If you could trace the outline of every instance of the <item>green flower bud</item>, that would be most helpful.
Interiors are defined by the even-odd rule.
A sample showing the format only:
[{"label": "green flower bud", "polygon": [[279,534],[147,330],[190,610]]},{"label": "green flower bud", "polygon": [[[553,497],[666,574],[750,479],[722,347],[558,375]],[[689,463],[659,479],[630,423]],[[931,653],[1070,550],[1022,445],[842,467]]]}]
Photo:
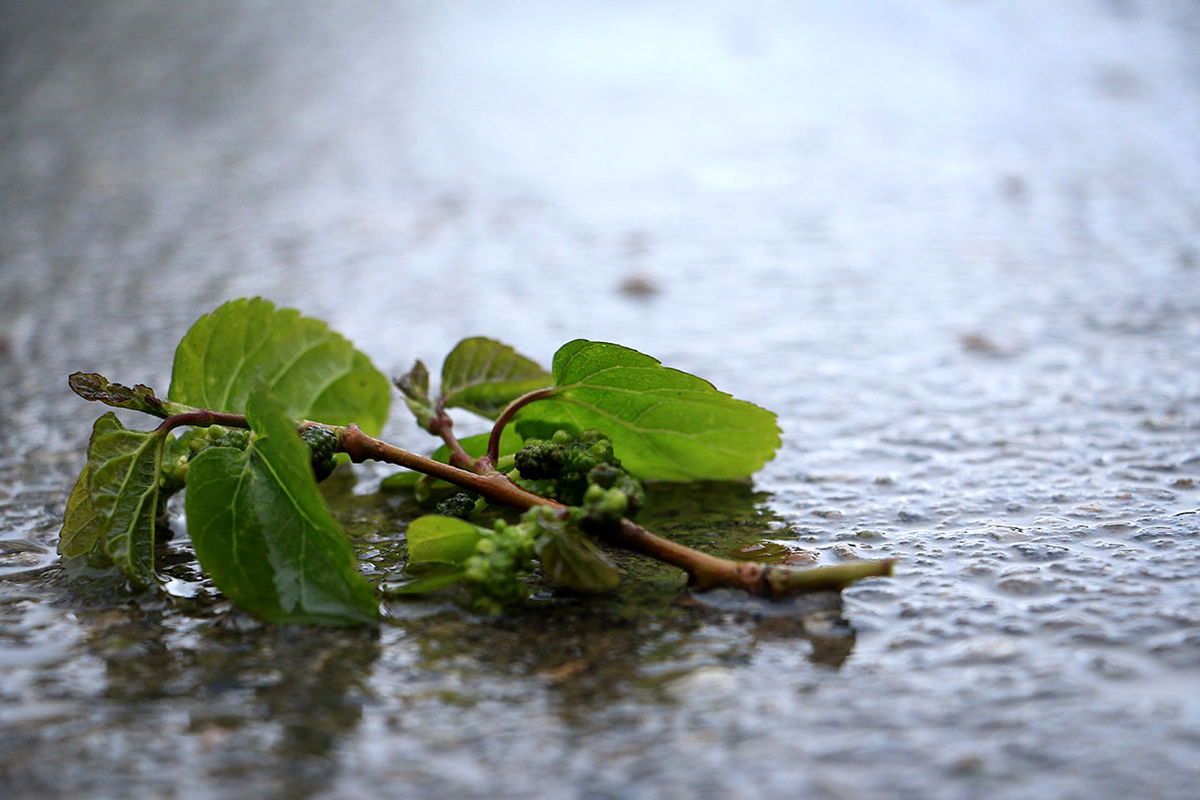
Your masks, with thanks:
[{"label": "green flower bud", "polygon": [[606,489],[598,484],[591,484],[585,492],[583,500],[584,504],[589,506],[596,505],[602,502],[606,494]]},{"label": "green flower bud", "polygon": [[618,519],[624,516],[629,506],[629,500],[627,495],[621,489],[613,488],[604,492],[603,500],[600,505],[604,512]]}]

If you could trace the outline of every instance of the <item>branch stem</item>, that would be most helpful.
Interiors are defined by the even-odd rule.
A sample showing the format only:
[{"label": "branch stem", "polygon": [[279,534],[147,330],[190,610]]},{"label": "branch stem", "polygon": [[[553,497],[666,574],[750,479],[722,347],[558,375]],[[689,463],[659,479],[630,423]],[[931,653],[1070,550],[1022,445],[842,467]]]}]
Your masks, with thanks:
[{"label": "branch stem", "polygon": [[863,561],[829,566],[801,569],[757,562],[741,562],[712,556],[656,535],[625,517],[616,530],[599,534],[610,544],[651,557],[684,570],[689,575],[689,586],[700,592],[720,587],[738,588],[752,595],[778,599],[800,592],[822,590],[840,590],[859,579],[892,574],[894,559],[875,561]]},{"label": "branch stem", "polygon": [[[659,536],[625,517],[617,527],[594,531],[595,535],[616,547],[643,554],[686,571],[691,588],[702,591],[720,587],[738,588],[757,596],[780,598],[799,592],[826,589],[839,590],[861,578],[890,575],[895,560],[865,561],[806,569],[751,562],[740,562],[712,556]],[[429,430],[440,434],[453,451],[450,465],[413,453],[365,434],[355,425],[335,427],[304,421],[302,427],[324,426],[338,434],[340,448],[357,464],[369,459],[393,464],[435,477],[485,497],[488,501],[523,511],[540,504],[566,510],[562,504],[522,488],[502,473],[495,472],[491,451],[505,422],[523,405],[549,395],[550,390],[538,390],[515,400],[497,421],[489,447],[489,456],[473,460],[460,446],[447,425],[439,431],[432,422]],[[177,427],[221,425],[240,428],[249,428],[245,415],[199,410],[168,416],[157,429],[165,432]]]},{"label": "branch stem", "polygon": [[556,387],[548,387],[541,389],[535,390],[517,398],[508,405],[496,420],[490,433],[486,456],[490,464],[494,466],[499,458],[499,451],[501,436],[504,428],[521,408],[535,401],[553,396],[556,391]]},{"label": "branch stem", "polygon": [[[738,588],[758,597],[781,598],[798,592],[825,589],[839,590],[858,579],[891,574],[893,560],[859,562],[806,569],[751,562],[740,562],[709,555],[652,533],[625,517],[617,527],[593,532],[611,545],[645,555],[679,568],[688,574],[690,587],[700,591],[721,587]],[[432,460],[370,437],[352,425],[339,431],[341,447],[356,463],[369,459],[391,463],[428,474],[479,494],[491,502],[524,511],[538,504],[564,508],[562,504],[523,489],[502,473],[482,474]],[[488,468],[481,458],[476,464],[475,470]]]},{"label": "branch stem", "polygon": [[250,427],[245,415],[213,411],[201,409],[172,415],[164,419],[156,429],[160,432],[167,432],[179,427],[189,426],[200,427],[206,427],[216,425],[246,429]]},{"label": "branch stem", "polygon": [[475,461],[464,449],[452,429],[453,421],[445,412],[442,403],[439,399],[436,410],[438,414],[428,423],[427,430],[431,433],[440,437],[450,450],[449,463],[464,470],[473,470],[475,466]]},{"label": "branch stem", "polygon": [[501,473],[484,474],[437,461],[408,451],[369,436],[353,425],[338,429],[340,449],[350,455],[353,462],[360,463],[366,460],[374,460],[397,465],[432,476],[481,495],[490,501],[524,511],[535,505],[562,506],[558,503],[521,488]]}]

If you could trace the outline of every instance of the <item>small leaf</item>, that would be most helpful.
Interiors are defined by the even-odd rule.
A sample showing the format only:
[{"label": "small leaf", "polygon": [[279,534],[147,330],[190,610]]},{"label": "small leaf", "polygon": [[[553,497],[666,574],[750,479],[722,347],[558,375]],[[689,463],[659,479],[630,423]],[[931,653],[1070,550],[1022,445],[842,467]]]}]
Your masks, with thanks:
[{"label": "small leaf", "polygon": [[577,430],[599,428],[612,437],[615,452],[629,471],[646,480],[682,481],[701,480],[733,480],[748,477],[770,460],[781,442],[774,413],[716,390],[709,382],[684,372],[662,366],[656,359],[619,345],[575,339],[559,349],[554,358],[554,395],[523,407],[517,418]]},{"label": "small leaf", "polygon": [[409,371],[392,382],[404,394],[407,405],[421,428],[427,429],[437,413],[429,394],[429,372],[422,361],[417,360]]},{"label": "small leaf", "polygon": [[434,562],[448,564],[462,564],[472,555],[481,536],[478,528],[470,523],[457,518],[435,515],[426,515],[412,521],[407,530],[407,546],[410,563],[421,563]]},{"label": "small leaf", "polygon": [[58,547],[59,554],[67,559],[83,557],[116,566],[136,588],[147,588],[157,583],[154,567],[155,520],[157,512],[161,462],[166,433],[133,431],[124,428],[114,413],[109,412],[98,419],[94,425],[88,451],[88,461],[69,497]]},{"label": "small leaf", "polygon": [[429,404],[430,400],[429,391],[429,371],[422,361],[416,360],[413,367],[406,373],[394,380],[395,385],[405,396]]},{"label": "small leaf", "polygon": [[332,425],[358,424],[368,434],[377,435],[385,422],[392,392],[387,380],[362,353],[320,321],[302,316],[293,309],[278,309],[263,298],[233,300],[197,320],[176,349],[169,399],[214,411],[244,413],[252,387],[262,384],[283,403],[285,414],[294,419],[308,419]]},{"label": "small leaf", "polygon": [[554,584],[582,592],[602,592],[614,589],[620,584],[620,576],[616,568],[605,554],[583,532],[568,526],[562,521],[547,515],[538,515],[533,517],[540,531],[534,544],[535,553],[548,579]]},{"label": "small leaf", "polygon": [[465,575],[465,568],[460,565],[435,562],[429,562],[419,565],[411,565],[406,569],[414,572],[398,580],[391,580],[381,584],[380,590],[389,595],[412,595],[430,593],[443,589],[462,580]]},{"label": "small leaf", "polygon": [[324,503],[311,468],[308,450],[299,438],[294,423],[264,389],[250,393],[246,413],[255,435],[245,452],[229,447],[213,447],[198,453],[189,466],[185,507],[191,537],[198,559],[219,589],[239,606],[270,622],[339,625],[368,623],[378,618],[378,608],[371,588],[357,569],[353,549]]},{"label": "small leaf", "polygon": [[68,377],[70,388],[85,400],[101,402],[109,406],[138,411],[164,418],[173,414],[194,410],[189,407],[167,401],[156,396],[153,389],[142,384],[130,387],[110,381],[101,374],[77,372]]},{"label": "small leaf", "polygon": [[550,385],[552,376],[534,361],[517,353],[513,348],[491,339],[477,337],[462,340],[446,358],[442,369],[441,392],[446,407],[462,408],[494,420],[511,401],[527,393]]}]

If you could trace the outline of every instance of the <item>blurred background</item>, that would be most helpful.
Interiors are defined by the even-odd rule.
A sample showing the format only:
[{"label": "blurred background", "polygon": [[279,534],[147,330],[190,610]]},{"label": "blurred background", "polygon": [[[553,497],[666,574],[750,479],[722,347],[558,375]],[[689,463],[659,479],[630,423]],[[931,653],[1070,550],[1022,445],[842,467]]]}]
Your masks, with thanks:
[{"label": "blurred background", "polygon": [[1047,10],[1037,3],[670,3],[245,3],[197,6],[129,1],[89,3],[4,3],[3,309],[8,347],[22,361],[83,363],[165,339],[143,362],[155,370],[189,321],[228,297],[258,294],[330,319],[388,367],[469,332],[505,336],[540,358],[571,336],[610,337],[658,351],[718,351],[792,363],[796,379],[810,367],[814,346],[908,351],[908,337],[1002,326],[997,337],[1013,343],[1077,305],[1115,306],[1132,285],[1193,279],[1197,261],[1196,24],[1192,3],[1068,2]]},{"label": "blurred background", "polygon": [[[1200,543],[1200,6],[1190,0],[731,2],[167,2],[3,0],[0,12],[0,421],[11,445],[0,461],[0,659],[8,793],[135,787],[128,796],[335,795],[391,782],[421,796],[750,797],[768,790],[817,797],[1194,797],[1200,752],[1195,670],[1200,664]],[[571,337],[616,340],[779,412],[785,447],[756,480],[749,512],[770,514],[776,538],[822,558],[900,556],[900,576],[845,593],[859,641],[839,672],[809,662],[799,642],[762,644],[732,621],[707,622],[683,647],[638,627],[631,649],[664,649],[668,666],[633,657],[604,708],[548,712],[560,697],[542,674],[487,663],[488,642],[448,663],[432,659],[404,629],[385,629],[377,646],[332,639],[336,663],[353,673],[354,714],[313,750],[286,692],[247,710],[195,661],[218,643],[200,611],[131,612],[138,637],[114,639],[112,618],[66,607],[52,549],[94,412],[66,390],[66,374],[79,369],[166,388],[174,345],[193,321],[225,300],[254,294],[327,320],[393,375],[420,357],[433,366],[464,335],[498,337],[544,363]],[[175,682],[133,699],[117,690],[148,650],[181,668]],[[305,685],[311,671],[270,672],[271,654],[220,667],[266,686]],[[389,436],[417,448],[425,443],[396,410]],[[196,720],[213,698],[229,704],[215,724]],[[667,705],[636,687],[666,681]],[[486,742],[498,730],[522,760]],[[123,754],[107,779],[95,777],[112,752]],[[309,647],[279,637],[293,660]]]}]

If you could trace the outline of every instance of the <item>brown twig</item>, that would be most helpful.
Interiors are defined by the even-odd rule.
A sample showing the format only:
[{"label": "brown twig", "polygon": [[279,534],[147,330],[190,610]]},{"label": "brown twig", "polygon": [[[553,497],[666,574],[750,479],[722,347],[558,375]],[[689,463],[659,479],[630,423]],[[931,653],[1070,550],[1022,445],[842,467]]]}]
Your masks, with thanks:
[{"label": "brown twig", "polygon": [[[826,589],[839,590],[859,579],[892,574],[894,560],[866,561],[804,569],[752,562],[740,562],[709,555],[652,533],[642,526],[626,518],[618,526],[592,532],[610,545],[645,555],[679,568],[688,574],[690,586],[700,591],[723,587],[737,588],[758,596],[779,598],[800,592]],[[356,463],[371,460],[389,463],[426,474],[479,494],[490,502],[524,511],[538,504],[565,509],[563,504],[522,488],[504,474],[495,472],[491,458],[473,459],[463,451],[447,427],[442,434],[459,464],[447,464],[408,451],[367,435],[355,425],[336,427],[305,421],[300,427],[326,427],[338,435],[340,449]],[[168,431],[176,427],[220,425],[242,428],[249,427],[245,415],[200,410],[167,417],[158,429]],[[492,434],[497,440],[503,414]],[[525,396],[531,402],[542,394],[535,392]]]},{"label": "brown twig", "polygon": [[512,507],[523,511],[535,505],[562,506],[558,503],[521,488],[503,474],[494,472],[483,474],[427,458],[371,437],[364,433],[355,425],[337,429],[340,449],[348,454],[356,464],[366,460],[374,460],[397,465],[446,481],[467,490],[477,492],[492,502]]},{"label": "brown twig", "polygon": [[[617,527],[593,532],[611,545],[645,555],[680,568],[689,575],[689,585],[700,591],[721,587],[737,588],[757,596],[780,598],[800,592],[827,589],[839,590],[861,578],[891,575],[894,560],[868,561],[805,569],[751,562],[740,562],[709,555],[652,533],[626,517]],[[566,508],[562,504],[523,489],[502,473],[482,474],[431,460],[373,438],[352,425],[339,431],[341,447],[356,463],[368,459],[391,463],[428,474],[479,494],[490,502],[525,511],[537,504]]]},{"label": "brown twig", "polygon": [[452,431],[453,421],[445,411],[445,398],[439,398],[435,405],[435,414],[427,426],[427,430],[432,434],[440,437],[450,450],[449,463],[465,470],[474,470],[477,461],[465,451],[457,437]]},{"label": "brown twig", "polygon": [[554,387],[545,387],[528,393],[514,400],[509,404],[495,421],[489,437],[486,456],[492,469],[499,459],[499,449],[502,431],[520,409],[534,401],[550,397],[558,390]]},{"label": "brown twig", "polygon": [[250,427],[245,415],[205,410],[198,410],[173,415],[164,419],[157,428],[157,432],[167,432],[179,427],[189,426],[204,427],[219,425],[230,427],[247,429]]}]

